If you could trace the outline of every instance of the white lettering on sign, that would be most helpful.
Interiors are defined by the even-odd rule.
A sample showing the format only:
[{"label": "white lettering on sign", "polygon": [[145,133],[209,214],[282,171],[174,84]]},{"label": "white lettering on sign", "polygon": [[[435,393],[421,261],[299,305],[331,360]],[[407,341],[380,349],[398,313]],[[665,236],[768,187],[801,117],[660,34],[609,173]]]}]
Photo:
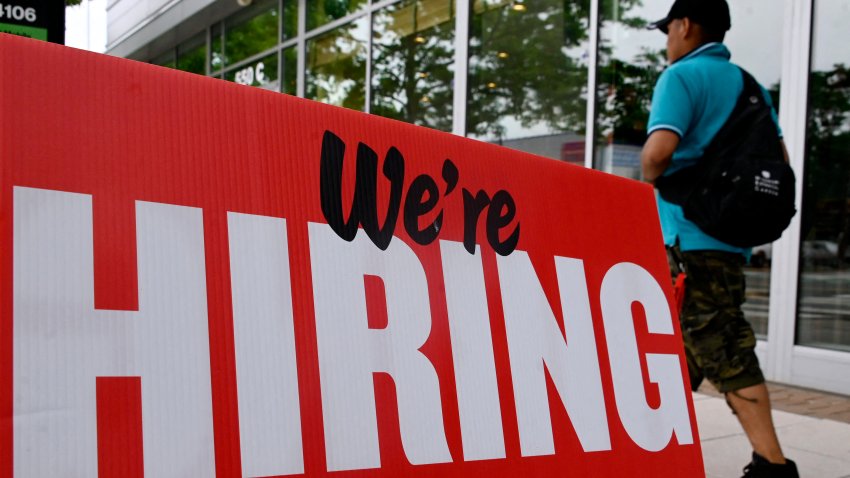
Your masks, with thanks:
[{"label": "white lettering on sign", "polygon": [[19,5],[6,4],[0,3],[0,19],[5,18],[18,21],[26,21],[33,24],[37,19],[36,9],[32,7],[23,7]]},{"label": "white lettering on sign", "polygon": [[480,250],[477,246],[474,255],[468,254],[462,242],[440,241],[441,252],[449,319],[449,326],[456,382],[464,458],[466,461],[506,458],[495,362]]},{"label": "white lettering on sign", "polygon": [[[315,310],[328,471],[338,471],[381,467],[373,379],[373,372],[389,373],[395,383],[402,446],[412,465],[452,462],[444,430],[439,380],[431,362],[419,351],[431,333],[431,316],[426,278],[422,265],[412,249],[400,240],[392,241],[385,252],[375,247],[366,235],[358,234],[351,243],[343,240],[326,224],[309,223],[309,231]],[[369,329],[366,305],[364,275],[373,275],[383,280],[386,293],[387,327],[381,329]]]},{"label": "white lettering on sign", "polygon": [[96,377],[141,377],[143,443],[145,474],[158,477],[215,476],[205,263],[202,214],[200,209],[144,202],[136,202],[139,312],[94,310],[93,236],[91,196],[15,186],[14,200],[14,463],[16,477],[89,476],[98,475],[96,396]]},{"label": "white lettering on sign", "polygon": [[229,238],[239,414],[243,477],[255,477],[300,474],[304,471],[295,343],[286,224],[284,219],[233,213],[228,213],[228,234]]},{"label": "white lettering on sign", "polygon": [[653,409],[647,404],[632,313],[632,304],[639,303],[645,311],[647,329],[650,334],[672,335],[674,331],[672,318],[669,307],[661,287],[647,271],[633,263],[620,263],[611,268],[603,279],[601,290],[601,304],[617,407],[622,422],[627,432],[637,445],[649,451],[658,451],[666,448],[674,432],[680,445],[693,443],[684,385],[678,355],[668,354],[645,354],[649,380],[657,385],[661,399],[659,409]]},{"label": "white lettering on sign", "polygon": [[550,455],[555,453],[545,374],[547,369],[564,405],[577,435],[585,451],[603,451],[611,448],[595,339],[583,263],[577,259],[556,257],[555,260],[566,339],[561,331],[528,256],[525,251],[515,251],[510,256],[498,256],[498,264],[516,406],[522,456]]},{"label": "white lettering on sign", "polygon": [[[153,476],[215,476],[203,220],[200,209],[137,201],[136,206],[139,312],[94,310],[92,199],[87,195],[15,186],[13,195],[14,301],[14,469],[16,476],[98,476],[97,377],[141,377],[142,428],[145,472]],[[430,359],[420,350],[431,336],[432,322],[428,282],[423,264],[408,244],[396,237],[383,252],[363,233],[346,242],[327,224],[307,223],[319,363],[297,363],[287,223],[283,218],[227,213],[242,474],[249,477],[304,474],[304,460],[298,371],[319,370],[327,471],[380,468],[381,462],[373,374],[388,373],[395,385],[401,443],[408,462],[415,465],[452,462],[444,422],[440,379]],[[612,446],[584,263],[577,258],[553,257],[559,307],[551,305],[527,252],[496,257],[510,367],[519,436],[522,456],[555,454],[547,371],[584,452],[611,450]],[[647,378],[658,387],[659,407],[648,406],[633,315],[635,303],[645,310],[647,333],[672,336],[675,326],[664,292],[650,273],[634,263],[615,264],[603,278],[599,296],[616,408],[624,429],[637,445],[652,452],[667,448],[675,435],[679,446],[694,443],[679,354],[645,353]],[[464,461],[502,459],[506,456],[502,412],[481,251],[470,254],[462,242],[439,241]],[[384,285],[385,328],[369,327],[366,275]]]}]

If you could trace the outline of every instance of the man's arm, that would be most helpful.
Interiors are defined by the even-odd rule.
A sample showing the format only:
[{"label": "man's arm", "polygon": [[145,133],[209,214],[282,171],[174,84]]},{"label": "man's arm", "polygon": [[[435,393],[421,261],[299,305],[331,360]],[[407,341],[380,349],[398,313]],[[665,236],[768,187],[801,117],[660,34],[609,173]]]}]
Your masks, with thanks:
[{"label": "man's arm", "polygon": [[678,134],[672,131],[664,129],[660,129],[651,133],[644,146],[641,155],[641,165],[643,178],[648,182],[653,183],[664,172],[671,162],[673,154],[680,141]]}]

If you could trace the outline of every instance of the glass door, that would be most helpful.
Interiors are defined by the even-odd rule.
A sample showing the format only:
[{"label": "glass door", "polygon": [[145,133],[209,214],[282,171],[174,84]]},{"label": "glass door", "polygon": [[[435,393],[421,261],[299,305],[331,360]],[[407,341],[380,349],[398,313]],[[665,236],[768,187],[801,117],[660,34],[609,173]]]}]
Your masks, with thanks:
[{"label": "glass door", "polygon": [[774,243],[767,349],[766,374],[770,380],[850,395],[850,314],[848,310],[850,290],[850,268],[847,259],[850,207],[850,88],[847,66],[850,62],[850,54],[843,46],[850,37],[846,25],[850,17],[850,0],[788,0],[785,4],[786,15],[780,117],[792,163],[798,178],[798,213],[781,239]]},{"label": "glass door", "polygon": [[850,31],[845,27],[850,14],[850,0],[817,0],[815,7],[811,68],[809,76],[809,111],[807,125],[800,254],[800,271],[798,299],[798,318],[796,330],[796,343],[801,345],[850,352],[850,50],[840,46],[850,44]]}]

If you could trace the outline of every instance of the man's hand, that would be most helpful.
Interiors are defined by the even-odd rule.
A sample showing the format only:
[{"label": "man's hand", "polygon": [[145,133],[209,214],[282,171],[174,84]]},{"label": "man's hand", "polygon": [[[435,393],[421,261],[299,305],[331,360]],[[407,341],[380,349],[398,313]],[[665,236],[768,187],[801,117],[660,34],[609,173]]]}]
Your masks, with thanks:
[{"label": "man's hand", "polygon": [[655,179],[662,175],[671,162],[673,153],[678,145],[680,140],[679,136],[672,131],[660,129],[653,132],[649,137],[643,148],[641,155],[641,164],[643,177],[647,182],[654,183]]}]

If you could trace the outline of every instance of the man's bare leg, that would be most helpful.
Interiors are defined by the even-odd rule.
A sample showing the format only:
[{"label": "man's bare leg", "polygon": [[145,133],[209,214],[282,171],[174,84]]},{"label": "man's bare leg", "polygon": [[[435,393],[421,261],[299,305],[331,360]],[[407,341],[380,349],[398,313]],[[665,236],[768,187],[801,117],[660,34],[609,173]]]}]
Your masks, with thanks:
[{"label": "man's bare leg", "polygon": [[725,393],[727,402],[734,411],[748,438],[754,451],[772,463],[779,464],[785,463],[785,459],[782,453],[772,419],[769,395],[766,385],[764,383]]}]

